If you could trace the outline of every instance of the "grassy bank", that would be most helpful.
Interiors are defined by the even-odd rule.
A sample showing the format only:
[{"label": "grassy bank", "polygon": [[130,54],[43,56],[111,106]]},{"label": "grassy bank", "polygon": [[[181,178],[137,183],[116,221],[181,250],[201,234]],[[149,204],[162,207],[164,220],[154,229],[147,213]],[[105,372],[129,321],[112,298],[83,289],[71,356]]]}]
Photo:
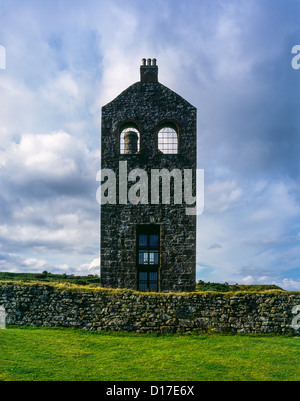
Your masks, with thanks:
[{"label": "grassy bank", "polygon": [[53,274],[46,271],[40,273],[18,273],[4,272],[0,272],[0,281],[8,281],[31,282],[56,283],[67,283],[81,285],[89,285],[100,286],[100,278],[94,275],[82,276],[78,276],[63,274]]},{"label": "grassy bank", "polygon": [[[81,286],[89,286],[100,287],[100,278],[94,275],[82,276],[78,276],[63,274],[53,274],[45,271],[41,273],[22,273],[0,272],[0,282],[7,281],[16,281],[24,283],[37,283],[35,282],[54,284],[71,284]],[[231,285],[227,283],[212,283],[199,280],[196,286],[196,291],[199,292],[260,292],[276,290],[285,291],[276,285],[238,285],[240,284]]]},{"label": "grassy bank", "polygon": [[33,381],[37,380],[116,381],[162,380],[213,381],[222,380],[295,381],[300,379],[299,367],[300,365],[299,338],[281,336],[227,335],[166,335],[160,336],[123,333],[89,332],[81,330],[51,328],[28,328],[11,326],[4,330],[0,330],[0,380]]}]

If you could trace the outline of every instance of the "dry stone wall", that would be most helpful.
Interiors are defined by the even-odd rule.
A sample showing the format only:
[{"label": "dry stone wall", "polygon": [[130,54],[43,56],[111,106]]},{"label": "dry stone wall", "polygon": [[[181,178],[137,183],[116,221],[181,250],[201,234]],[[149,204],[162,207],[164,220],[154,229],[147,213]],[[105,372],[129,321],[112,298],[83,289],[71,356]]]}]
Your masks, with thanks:
[{"label": "dry stone wall", "polygon": [[89,289],[79,288],[59,289],[55,286],[40,284],[41,285],[7,283],[3,282],[0,286],[0,305],[4,306],[6,313],[6,324],[37,326],[47,326],[74,327],[89,330],[101,330],[128,331],[140,333],[171,333],[193,331],[199,332],[204,331],[243,333],[262,333],[297,334],[297,330],[293,328],[292,322],[295,316],[292,311],[295,306],[300,305],[300,292],[293,293],[276,291],[263,293],[190,293],[181,294],[175,293],[141,293],[130,290]]}]

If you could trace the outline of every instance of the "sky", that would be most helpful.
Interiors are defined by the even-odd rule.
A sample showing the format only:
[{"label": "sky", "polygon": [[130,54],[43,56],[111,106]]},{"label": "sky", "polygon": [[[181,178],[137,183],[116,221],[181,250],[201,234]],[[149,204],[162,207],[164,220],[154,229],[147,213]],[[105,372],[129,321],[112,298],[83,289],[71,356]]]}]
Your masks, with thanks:
[{"label": "sky", "polygon": [[99,274],[99,206],[95,196],[100,183],[95,179],[100,166],[101,107],[112,100],[126,88],[139,80],[139,69],[142,58],[156,58],[159,69],[159,81],[179,94],[197,108],[198,168],[204,170],[204,210],[197,220],[197,280],[246,284],[275,284],[287,290],[300,290],[300,69],[294,69],[292,48],[300,43],[300,1],[293,0],[142,0],[0,0],[0,205],[0,272],[48,272],[80,275]]}]

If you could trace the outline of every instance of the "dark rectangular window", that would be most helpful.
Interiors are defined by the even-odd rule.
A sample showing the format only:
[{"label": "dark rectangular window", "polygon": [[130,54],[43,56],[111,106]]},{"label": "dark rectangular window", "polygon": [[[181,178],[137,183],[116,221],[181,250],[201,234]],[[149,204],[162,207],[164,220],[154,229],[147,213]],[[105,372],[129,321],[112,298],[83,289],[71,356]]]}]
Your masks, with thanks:
[{"label": "dark rectangular window", "polygon": [[153,225],[144,225],[142,226],[137,226],[137,258],[138,280],[138,290],[143,291],[158,291],[158,274],[160,259],[160,230],[159,226]]}]

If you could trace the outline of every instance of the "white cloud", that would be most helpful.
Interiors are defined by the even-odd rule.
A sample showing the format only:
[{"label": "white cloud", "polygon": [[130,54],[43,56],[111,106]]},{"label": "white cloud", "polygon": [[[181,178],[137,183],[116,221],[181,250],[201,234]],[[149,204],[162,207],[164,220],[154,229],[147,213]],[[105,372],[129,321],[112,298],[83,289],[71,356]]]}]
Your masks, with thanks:
[{"label": "white cloud", "polygon": [[75,102],[78,100],[79,92],[79,88],[74,78],[69,71],[61,71],[57,73],[57,76],[47,82],[41,89],[40,94],[43,98],[44,102],[49,103],[53,108],[53,106],[60,110],[60,112],[66,112],[71,108],[69,107],[74,107]]},{"label": "white cloud", "polygon": [[276,285],[281,288],[287,291],[300,291],[300,280],[289,278],[281,278],[275,275],[275,276],[270,273],[269,275],[261,276],[253,276],[249,275],[240,279],[240,283],[243,284],[249,285],[254,284],[263,284]]},{"label": "white cloud", "polygon": [[[9,212],[0,218],[0,235],[3,251],[10,252],[15,249],[19,249],[25,257],[21,265],[25,271],[31,263],[30,270],[37,271],[41,266],[50,271],[63,264],[55,262],[50,267],[46,257],[51,258],[51,253],[60,254],[62,259],[69,255],[69,260],[72,261],[72,255],[77,255],[78,263],[72,267],[78,269],[82,258],[90,258],[90,254],[94,255],[96,250],[99,246],[99,230],[97,218],[99,211],[99,206],[96,201],[96,177],[98,161],[97,152],[90,152],[81,140],[75,139],[65,132],[60,131],[42,135],[27,134],[22,136],[19,143],[14,143],[1,153],[0,178],[2,182],[2,192],[0,196],[0,200]],[[44,256],[42,260],[38,257],[42,252]],[[7,268],[11,269],[11,264],[7,263]]]},{"label": "white cloud", "polygon": [[34,271],[39,272],[43,271],[43,270],[47,263],[45,260],[42,260],[31,258],[27,259],[26,258],[23,262],[25,266],[27,266],[30,270],[32,272]]},{"label": "white cloud", "polygon": [[252,276],[245,276],[247,277],[243,277],[241,280],[241,284],[249,285],[250,284],[254,284],[254,280]]},{"label": "white cloud", "polygon": [[198,217],[197,242],[197,260],[200,266],[206,266],[206,269],[198,270],[198,276],[203,279],[209,276],[211,281],[219,281],[270,284],[275,283],[275,275],[278,284],[282,282],[280,276],[284,274],[286,267],[295,268],[299,267],[299,240],[296,234],[286,234],[297,230],[299,223],[297,219],[300,214],[300,207],[296,200],[296,194],[290,191],[290,182],[274,181],[258,183],[247,181],[248,185],[244,187],[236,182],[224,180],[223,182],[215,181],[208,185],[204,213]]},{"label": "white cloud", "polygon": [[71,137],[68,133],[62,131],[58,131],[49,134],[41,135],[26,134],[22,135],[19,143],[13,143],[5,150],[0,153],[0,166],[2,166],[2,174],[9,176],[11,181],[21,184],[25,182],[28,183],[40,179],[46,182],[48,180],[70,180],[79,179],[83,176],[92,174],[91,168],[95,168],[95,163],[96,153],[89,151],[83,141]]},{"label": "white cloud", "polygon": [[243,192],[241,188],[237,184],[235,180],[231,179],[232,180],[217,180],[208,182],[205,188],[205,210],[210,213],[221,213],[235,206],[241,198]]},{"label": "white cloud", "polygon": [[20,129],[22,126],[22,131],[29,131],[32,125],[34,118],[33,111],[37,105],[35,97],[31,90],[26,87],[24,83],[13,79],[7,74],[3,74],[0,78],[0,119],[1,123],[0,130],[0,149],[7,146],[14,136],[20,136]]},{"label": "white cloud", "polygon": [[284,278],[278,285],[285,289],[289,291],[300,291],[300,280],[296,280],[289,278]]},{"label": "white cloud", "polygon": [[92,274],[99,275],[100,273],[100,257],[97,257],[93,259],[92,262],[83,264],[80,267],[80,271],[81,271],[83,275]]}]

